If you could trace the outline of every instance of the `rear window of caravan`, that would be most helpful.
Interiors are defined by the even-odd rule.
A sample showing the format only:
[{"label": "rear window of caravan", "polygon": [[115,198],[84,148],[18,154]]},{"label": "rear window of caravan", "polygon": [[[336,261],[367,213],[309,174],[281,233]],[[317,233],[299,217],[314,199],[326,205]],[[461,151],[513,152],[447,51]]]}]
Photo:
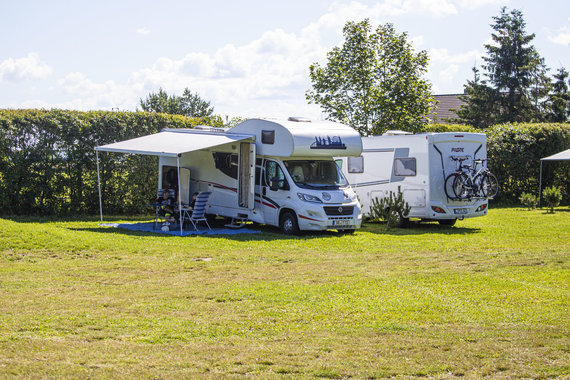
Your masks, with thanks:
[{"label": "rear window of caravan", "polygon": [[394,176],[416,176],[416,158],[394,158]]}]

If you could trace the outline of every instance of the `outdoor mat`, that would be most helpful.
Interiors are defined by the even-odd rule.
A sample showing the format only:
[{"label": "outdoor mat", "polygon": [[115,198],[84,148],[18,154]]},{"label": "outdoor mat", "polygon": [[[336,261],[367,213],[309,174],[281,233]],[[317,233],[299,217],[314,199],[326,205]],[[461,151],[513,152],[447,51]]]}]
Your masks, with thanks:
[{"label": "outdoor mat", "polygon": [[154,226],[154,222],[148,222],[146,223],[102,223],[101,226],[103,226],[127,229],[133,231],[149,232],[163,234],[167,234],[175,236],[203,235],[222,235],[251,234],[260,233],[261,231],[252,230],[245,228],[234,229],[230,228],[214,228],[210,231],[207,227],[199,226],[199,230],[189,229],[182,230],[182,235],[180,233],[180,227],[176,228],[176,226],[168,231],[162,231],[159,223],[155,230]]}]

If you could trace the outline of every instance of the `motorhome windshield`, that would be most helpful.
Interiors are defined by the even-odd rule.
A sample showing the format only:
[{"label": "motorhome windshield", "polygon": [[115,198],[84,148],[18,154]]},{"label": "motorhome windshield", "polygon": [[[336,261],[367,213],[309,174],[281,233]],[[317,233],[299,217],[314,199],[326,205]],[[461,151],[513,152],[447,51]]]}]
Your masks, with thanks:
[{"label": "motorhome windshield", "polygon": [[335,189],[347,186],[348,182],[335,162],[331,160],[290,160],[284,162],[289,173],[295,184],[301,188],[312,189]]}]

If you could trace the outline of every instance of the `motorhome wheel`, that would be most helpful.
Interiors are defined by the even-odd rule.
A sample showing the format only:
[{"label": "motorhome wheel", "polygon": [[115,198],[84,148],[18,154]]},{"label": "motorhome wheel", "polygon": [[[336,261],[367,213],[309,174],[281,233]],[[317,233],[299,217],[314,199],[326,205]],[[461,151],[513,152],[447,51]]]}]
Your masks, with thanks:
[{"label": "motorhome wheel", "polygon": [[280,227],[283,233],[287,235],[296,235],[299,233],[299,229],[297,219],[294,213],[290,211],[286,211],[281,215],[280,222]]}]

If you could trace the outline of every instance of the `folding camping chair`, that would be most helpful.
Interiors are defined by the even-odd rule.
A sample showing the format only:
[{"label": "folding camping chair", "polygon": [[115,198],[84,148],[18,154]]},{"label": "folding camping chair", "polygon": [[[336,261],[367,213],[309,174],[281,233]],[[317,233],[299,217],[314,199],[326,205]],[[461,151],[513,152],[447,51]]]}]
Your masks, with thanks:
[{"label": "folding camping chair", "polygon": [[183,208],[183,215],[181,223],[188,219],[192,224],[195,230],[198,230],[197,225],[200,221],[204,221],[208,227],[210,231],[212,230],[205,216],[206,206],[208,199],[212,192],[200,192],[197,196],[194,206],[192,210],[186,209]]}]

